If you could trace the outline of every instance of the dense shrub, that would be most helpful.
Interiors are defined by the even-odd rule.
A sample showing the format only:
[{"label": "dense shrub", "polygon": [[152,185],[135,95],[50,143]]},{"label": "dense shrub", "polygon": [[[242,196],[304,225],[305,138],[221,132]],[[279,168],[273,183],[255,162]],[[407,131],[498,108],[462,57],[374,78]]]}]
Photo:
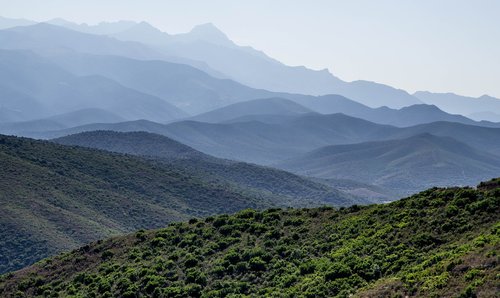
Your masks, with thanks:
[{"label": "dense shrub", "polygon": [[473,297],[485,292],[485,296],[495,291],[499,264],[496,259],[500,243],[499,204],[500,198],[494,190],[455,189],[441,189],[435,188],[409,198],[385,205],[364,207],[360,206],[338,210],[327,208],[291,210],[274,209],[265,211],[245,210],[233,215],[216,216],[205,220],[174,224],[166,228],[151,232],[141,231],[130,236],[103,241],[36,265],[32,274],[21,272],[0,277],[0,296],[8,296],[17,292],[50,296],[59,291],[62,296],[181,297],[297,297],[347,297],[362,290],[361,297],[377,297],[410,295],[428,297]]}]

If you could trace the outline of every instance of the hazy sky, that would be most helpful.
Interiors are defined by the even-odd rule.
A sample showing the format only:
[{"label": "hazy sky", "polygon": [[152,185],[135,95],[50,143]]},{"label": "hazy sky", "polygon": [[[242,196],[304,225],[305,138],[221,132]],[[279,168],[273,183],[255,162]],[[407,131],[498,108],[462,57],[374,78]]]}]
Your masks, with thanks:
[{"label": "hazy sky", "polygon": [[0,0],[0,16],[31,19],[41,21],[57,17],[61,17],[71,21],[93,23],[125,19],[129,20],[146,21],[168,33],[188,32],[195,24],[212,22],[238,44],[252,46],[289,65],[303,65],[316,69],[328,68],[334,75],[349,81],[359,79],[381,82],[412,92],[417,90],[448,91],[466,95],[477,96],[487,93],[500,98],[500,0],[348,0],[342,1],[326,0],[106,0]]}]

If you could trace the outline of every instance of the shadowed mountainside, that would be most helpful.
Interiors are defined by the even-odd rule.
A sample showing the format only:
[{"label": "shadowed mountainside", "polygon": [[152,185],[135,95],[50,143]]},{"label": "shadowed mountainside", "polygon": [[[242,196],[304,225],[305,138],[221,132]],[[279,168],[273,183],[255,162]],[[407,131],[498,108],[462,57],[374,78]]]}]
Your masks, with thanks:
[{"label": "shadowed mountainside", "polygon": [[[210,179],[220,179],[224,181],[234,183],[241,187],[246,187],[275,195],[285,197],[290,205],[307,205],[322,202],[326,204],[345,205],[352,203],[361,203],[378,202],[384,200],[393,200],[394,196],[385,190],[359,182],[336,180],[329,180],[315,179],[314,182],[292,174],[272,168],[224,159],[216,158],[202,153],[164,136],[143,132],[132,132],[122,133],[110,131],[92,131],[72,135],[52,140],[54,142],[65,145],[73,145],[141,156],[167,162],[170,166],[189,171]],[[352,197],[334,191],[340,188],[346,193],[359,194]],[[322,184],[331,186],[327,188]]]},{"label": "shadowed mountainside", "polygon": [[427,133],[442,137],[451,137],[478,150],[500,156],[500,129],[449,122],[437,122],[402,128],[378,124],[341,114],[323,115],[314,113],[295,116],[280,116],[276,122],[270,121],[252,120],[245,122],[207,123],[192,121],[181,121],[166,125],[145,121],[137,121],[112,124],[96,124],[49,132],[33,133],[27,133],[28,136],[38,138],[54,138],[85,131],[102,130],[125,131],[145,131],[164,135],[203,152],[217,157],[233,159],[262,164],[272,164],[329,145],[340,145],[382,140],[401,139]]},{"label": "shadowed mountainside", "polygon": [[488,154],[472,148],[465,144],[448,137],[438,137],[428,134],[422,134],[405,139],[362,143],[358,144],[330,146],[320,148],[296,158],[279,163],[277,167],[304,175],[325,178],[341,178],[364,182],[380,186],[403,193],[410,194],[433,186],[468,185],[497,176],[500,171],[500,157]]}]

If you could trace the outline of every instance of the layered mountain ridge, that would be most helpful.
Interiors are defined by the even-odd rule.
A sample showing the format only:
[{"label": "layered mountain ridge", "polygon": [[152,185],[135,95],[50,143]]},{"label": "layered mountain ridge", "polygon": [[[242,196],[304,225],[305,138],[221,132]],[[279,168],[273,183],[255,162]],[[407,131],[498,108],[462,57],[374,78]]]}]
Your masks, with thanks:
[{"label": "layered mountain ridge", "polygon": [[0,275],[0,296],[179,297],[415,297],[493,297],[498,291],[498,241],[499,179],[500,167],[500,99],[486,95],[476,98],[447,93],[417,92],[413,94],[390,86],[366,81],[345,82],[325,69],[316,71],[303,66],[288,66],[252,47],[238,45],[213,23],[200,24],[187,33],[168,34],[146,22],[125,21],[78,24],[58,18],[43,23],[0,17]]}]

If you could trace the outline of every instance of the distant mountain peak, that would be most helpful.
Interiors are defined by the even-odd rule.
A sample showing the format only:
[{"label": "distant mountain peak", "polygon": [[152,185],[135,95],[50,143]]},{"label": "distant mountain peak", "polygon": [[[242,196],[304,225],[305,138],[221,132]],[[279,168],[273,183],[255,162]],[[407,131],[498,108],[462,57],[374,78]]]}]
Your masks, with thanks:
[{"label": "distant mountain peak", "polygon": [[426,111],[430,112],[431,111],[436,111],[441,112],[443,111],[436,106],[437,105],[427,104],[417,104],[413,105],[401,108],[400,110],[415,110]]},{"label": "distant mountain peak", "polygon": [[208,23],[205,23],[194,26],[190,32],[192,33],[195,32],[214,33],[219,34],[225,36],[225,34],[212,23],[210,22],[206,22]]},{"label": "distant mountain peak", "polygon": [[486,94],[483,95],[479,97],[478,98],[478,99],[489,100],[499,100],[499,99]]},{"label": "distant mountain peak", "polygon": [[[105,21],[99,22],[98,26],[99,25],[103,25],[118,24],[125,24],[130,25],[139,24],[135,21],[129,20],[120,20],[116,21]],[[146,23],[147,25],[147,22],[143,21],[139,23]]]},{"label": "distant mountain peak", "polygon": [[9,28],[9,30],[18,31],[26,31],[28,32],[32,30],[52,30],[55,32],[64,32],[71,31],[73,30],[66,27],[57,25],[47,22],[39,22],[41,23],[36,23],[32,25],[26,26],[26,28]]},{"label": "distant mountain peak", "polygon": [[234,45],[234,43],[228,38],[226,34],[219,29],[212,23],[206,23],[197,25],[187,34],[196,39],[213,43],[223,45]]},{"label": "distant mountain peak", "polygon": [[142,21],[138,23],[135,23],[134,27],[140,27],[149,29],[157,31],[161,31],[160,30],[153,26],[149,23],[144,21]]},{"label": "distant mountain peak", "polygon": [[134,21],[127,20],[111,21],[103,21],[98,23],[98,24],[78,23],[70,21],[60,18],[55,18],[43,23],[46,23],[67,28],[73,30],[81,32],[102,35],[106,35],[115,33],[123,31],[131,28],[139,24]]},{"label": "distant mountain peak", "polygon": [[131,27],[126,30],[130,31],[134,31],[140,34],[150,35],[153,34],[158,36],[167,37],[169,36],[169,34],[155,27],[149,23],[144,21],[138,23],[136,23]]},{"label": "distant mountain peak", "polygon": [[62,25],[66,25],[70,24],[73,25],[74,23],[68,21],[62,18],[58,17],[59,18],[54,18],[47,21],[46,22],[54,25],[58,25],[58,24]]}]

